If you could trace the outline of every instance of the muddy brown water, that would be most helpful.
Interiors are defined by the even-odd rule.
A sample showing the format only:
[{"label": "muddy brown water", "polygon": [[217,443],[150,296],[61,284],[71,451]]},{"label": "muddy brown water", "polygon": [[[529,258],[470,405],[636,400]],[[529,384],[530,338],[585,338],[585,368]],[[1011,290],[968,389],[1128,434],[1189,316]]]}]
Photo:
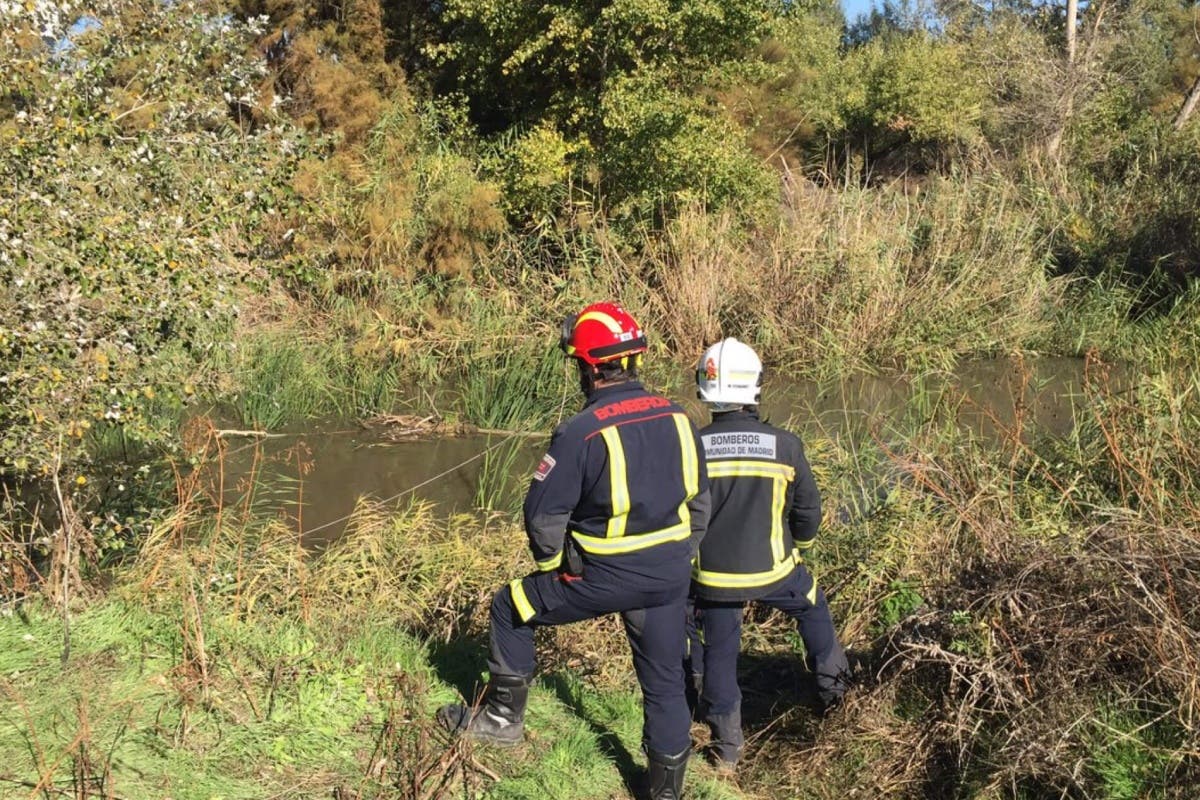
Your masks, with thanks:
[{"label": "muddy brown water", "polygon": [[[225,462],[226,503],[233,503],[244,497],[249,475],[256,474],[255,507],[260,513],[284,517],[312,543],[326,542],[339,536],[360,497],[401,504],[417,499],[434,503],[440,514],[476,511],[478,488],[487,450],[493,459],[511,450],[505,471],[509,494],[520,495],[549,438],[531,430],[514,439],[498,435],[473,435],[391,442],[372,430],[326,422],[281,438],[232,444]],[[776,423],[790,422],[806,437],[890,438],[901,433],[907,423],[931,418],[952,419],[961,427],[991,439],[1018,428],[1022,436],[1069,434],[1081,407],[1085,365],[1080,359],[1044,359],[1022,362],[998,360],[967,363],[953,374],[917,380],[902,375],[858,374],[823,384],[787,380],[769,373],[764,388],[763,414]],[[706,419],[701,403],[691,398],[679,398],[696,421]],[[1118,371],[1112,381],[1126,380]]]}]

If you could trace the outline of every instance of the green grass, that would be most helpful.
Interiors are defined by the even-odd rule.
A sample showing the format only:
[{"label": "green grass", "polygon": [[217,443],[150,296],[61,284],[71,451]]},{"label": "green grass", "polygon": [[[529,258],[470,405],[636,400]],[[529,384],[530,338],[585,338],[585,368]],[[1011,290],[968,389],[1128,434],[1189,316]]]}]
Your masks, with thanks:
[{"label": "green grass", "polygon": [[391,409],[397,400],[400,377],[391,361],[375,353],[355,354],[353,341],[311,332],[298,327],[288,326],[275,330],[267,329],[253,333],[242,340],[229,360],[237,385],[231,396],[231,404],[245,424],[269,430],[314,417],[344,417],[363,416]]},{"label": "green grass", "polygon": [[1095,774],[1103,788],[1104,796],[1112,800],[1134,800],[1169,796],[1173,770],[1179,763],[1178,752],[1184,741],[1184,733],[1169,714],[1156,717],[1130,710],[1128,702],[1110,705],[1102,703],[1090,726],[1089,770]]},{"label": "green grass", "polygon": [[486,348],[475,354],[465,366],[461,396],[461,406],[464,418],[478,427],[494,429],[541,430],[561,403],[563,392],[564,374],[564,356],[549,342],[534,342],[516,350]]},{"label": "green grass", "polygon": [[495,450],[490,450],[483,458],[475,489],[474,502],[476,508],[491,511],[502,511],[514,515],[519,513],[523,500],[523,494],[528,485],[529,472],[523,468],[527,459],[529,440],[523,437],[517,437],[505,442],[498,442]]},{"label": "green grass", "polygon": [[[168,796],[199,800],[214,798],[327,797],[334,786],[368,786],[375,797],[414,797],[391,783],[389,773],[366,775],[370,754],[381,740],[385,722],[401,711],[406,722],[387,743],[396,751],[418,759],[445,752],[450,742],[431,725],[435,708],[458,697],[454,689],[438,678],[439,668],[425,644],[379,618],[349,634],[285,618],[232,619],[215,611],[204,618],[205,658],[183,646],[187,638],[170,603],[149,611],[113,596],[75,617],[72,658],[64,668],[59,662],[62,631],[59,618],[34,603],[0,623],[3,711],[0,722],[0,782],[36,784],[45,777],[56,786],[133,797]],[[500,798],[621,797],[640,774],[641,705],[636,690],[598,690],[568,673],[551,673],[535,684],[529,709],[527,743],[509,752],[475,747],[470,757],[502,777],[486,787],[486,796]],[[699,797],[737,796],[702,779]],[[81,782],[79,769],[91,772],[93,783]]]},{"label": "green grass", "polygon": [[[476,604],[498,586],[504,574],[517,571],[515,537],[479,528],[470,516],[448,526],[420,504],[393,518],[364,507],[349,534],[307,565],[298,556],[291,533],[282,526],[253,520],[217,528],[202,520],[182,550],[167,533],[146,544],[138,563],[124,569],[106,595],[73,614],[71,658],[61,665],[63,631],[61,617],[34,600],[0,621],[0,783],[35,785],[43,779],[86,796],[213,798],[326,797],[339,786],[375,798],[441,797],[627,798],[645,770],[640,748],[642,713],[636,681],[625,662],[620,682],[586,677],[550,658],[532,691],[526,743],[512,751],[458,747],[433,724],[435,709],[475,690],[484,656]],[[697,761],[697,797],[736,797],[713,783]],[[572,626],[588,649],[602,645],[595,626]],[[607,649],[626,650],[619,627],[602,634]]]},{"label": "green grass", "polygon": [[[119,796],[262,797],[272,785],[282,789],[291,774],[309,772],[354,775],[353,729],[369,710],[366,689],[381,676],[345,660],[314,661],[309,633],[286,623],[265,630],[219,620],[206,621],[205,675],[198,659],[183,657],[180,629],[171,630],[171,616],[150,614],[114,599],[89,610],[74,621],[72,658],[64,669],[57,663],[62,631],[57,619],[31,608],[26,622],[10,617],[0,628],[0,641],[26,643],[26,637],[33,637],[18,663],[6,659],[4,733],[0,738],[4,780],[71,782],[87,756],[90,771],[107,774],[106,786]],[[392,650],[413,646],[397,635]]]},{"label": "green grass", "polygon": [[[1200,593],[1200,544],[1197,540],[1200,408],[1194,368],[1188,365],[1149,371],[1134,387],[1089,383],[1085,419],[1064,439],[1009,434],[989,441],[946,423],[960,408],[916,382],[912,405],[863,434],[805,438],[829,511],[812,560],[844,641],[866,664],[859,686],[838,714],[819,721],[805,703],[804,675],[792,624],[776,614],[751,613],[745,628],[748,755],[737,782],[719,781],[699,758],[689,770],[693,797],[791,797],[836,800],[856,790],[886,797],[1154,796],[1154,785],[1190,776],[1200,733],[1186,717],[1159,718],[1151,709],[1189,708],[1194,701],[1195,611],[1180,599]],[[62,667],[62,618],[31,601],[0,621],[0,780],[36,782],[44,775],[73,790],[86,778],[119,796],[328,797],[339,785],[381,800],[416,796],[626,798],[642,774],[641,708],[624,636],[613,620],[574,625],[539,634],[540,672],[530,700],[528,742],[510,752],[454,747],[431,723],[437,706],[473,692],[485,663],[488,600],[499,585],[531,569],[520,525],[506,514],[440,518],[428,504],[414,503],[398,512],[363,503],[343,536],[316,556],[302,552],[290,527],[226,511],[219,529],[210,516],[196,515],[179,534],[165,523],[114,576],[106,594],[74,609],[71,659]],[[884,502],[869,514],[841,519],[835,510],[876,475],[898,473]]]}]

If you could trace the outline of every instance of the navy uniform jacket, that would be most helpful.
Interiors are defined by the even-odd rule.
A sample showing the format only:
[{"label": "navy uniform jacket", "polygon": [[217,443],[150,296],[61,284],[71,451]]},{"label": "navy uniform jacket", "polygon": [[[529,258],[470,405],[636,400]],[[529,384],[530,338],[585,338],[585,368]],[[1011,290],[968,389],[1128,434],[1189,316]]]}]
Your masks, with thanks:
[{"label": "navy uniform jacket", "polygon": [[811,546],[822,518],[820,495],[798,436],[760,421],[755,411],[744,410],[719,414],[700,432],[711,482],[712,506],[709,526],[693,570],[693,594],[712,601],[741,601],[766,596],[793,573],[803,550]]},{"label": "navy uniform jacket", "polygon": [[598,559],[617,569],[627,567],[644,574],[652,574],[654,565],[677,560],[690,561],[707,525],[709,484],[697,432],[680,407],[665,398],[648,392],[636,380],[596,389],[582,411],[555,429],[548,451],[539,464],[524,504],[524,521],[534,559],[542,570],[556,569],[563,563],[565,535],[570,534],[585,563]]}]

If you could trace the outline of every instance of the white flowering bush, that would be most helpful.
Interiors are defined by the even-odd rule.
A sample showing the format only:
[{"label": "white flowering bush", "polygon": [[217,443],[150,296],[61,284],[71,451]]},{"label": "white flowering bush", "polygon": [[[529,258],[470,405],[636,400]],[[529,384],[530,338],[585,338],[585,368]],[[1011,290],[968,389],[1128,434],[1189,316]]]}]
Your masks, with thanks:
[{"label": "white flowering bush", "polygon": [[[75,494],[76,503],[102,512],[119,504],[97,502],[100,492],[126,491],[138,475],[100,475],[97,454],[117,442],[123,451],[158,452],[170,446],[181,407],[198,392],[212,349],[226,340],[241,298],[263,282],[255,263],[286,264],[290,226],[300,212],[289,185],[296,162],[312,149],[305,134],[276,115],[265,61],[255,45],[266,19],[236,20],[215,4],[164,0],[115,0],[84,6],[70,2],[0,2],[0,273],[0,488],[43,483],[56,472]],[[107,520],[114,530],[138,520],[124,516]]]}]

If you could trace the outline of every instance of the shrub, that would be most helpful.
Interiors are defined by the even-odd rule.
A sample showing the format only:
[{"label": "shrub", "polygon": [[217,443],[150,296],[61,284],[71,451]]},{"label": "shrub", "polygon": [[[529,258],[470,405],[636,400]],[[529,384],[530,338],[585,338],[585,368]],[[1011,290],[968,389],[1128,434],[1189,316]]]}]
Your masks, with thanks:
[{"label": "shrub", "polygon": [[6,484],[32,480],[35,495],[52,475],[69,485],[77,502],[91,503],[109,491],[98,467],[97,450],[117,436],[126,463],[130,452],[174,447],[175,417],[200,391],[207,359],[237,314],[246,285],[256,285],[263,276],[244,259],[249,253],[276,252],[289,199],[288,175],[308,146],[307,138],[273,116],[272,98],[260,95],[267,63],[249,48],[263,29],[264,20],[236,21],[212,3],[163,4],[149,0],[131,0],[97,7],[98,27],[55,49],[18,44],[43,27],[59,36],[73,19],[46,8],[6,5],[0,27],[0,82],[8,88],[0,104],[0,183],[14,189],[0,194],[0,316],[0,471]]},{"label": "shrub", "polygon": [[314,257],[348,270],[382,271],[407,279],[421,272],[437,275],[466,274],[489,242],[505,228],[496,186],[480,177],[477,165],[469,159],[467,126],[448,106],[420,105],[402,89],[390,99],[362,143],[344,148],[330,158],[312,158],[305,162],[294,181],[297,192],[320,211],[309,243]]}]

